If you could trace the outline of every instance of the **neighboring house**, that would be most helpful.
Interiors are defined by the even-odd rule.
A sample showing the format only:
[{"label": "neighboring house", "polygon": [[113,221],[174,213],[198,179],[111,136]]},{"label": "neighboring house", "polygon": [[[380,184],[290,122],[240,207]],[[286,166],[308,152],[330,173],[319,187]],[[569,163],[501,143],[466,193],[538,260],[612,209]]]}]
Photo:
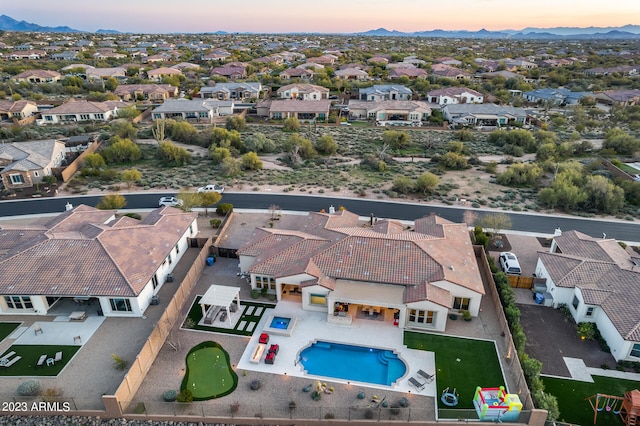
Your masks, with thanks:
[{"label": "neighboring house", "polygon": [[42,119],[38,121],[38,124],[65,124],[77,122],[96,121],[108,121],[116,117],[118,109],[130,106],[131,104],[120,101],[116,101],[94,102],[82,100],[77,101],[71,100],[59,106],[46,111],[42,115]]},{"label": "neighboring house", "polygon": [[51,59],[54,60],[73,61],[78,59],[78,52],[74,51],[63,51],[65,52],[55,53],[51,55]]},{"label": "neighboring house", "polygon": [[55,71],[37,69],[25,71],[14,76],[10,79],[16,82],[27,82],[33,84],[47,83],[58,82],[62,78],[61,74]]},{"label": "neighboring house", "polygon": [[279,99],[261,102],[257,106],[257,111],[258,115],[267,117],[271,119],[284,119],[290,117],[294,117],[303,122],[324,121],[328,119],[331,101],[327,99],[313,100],[287,99]]},{"label": "neighboring house", "polygon": [[38,107],[36,103],[32,101],[22,99],[18,101],[0,100],[0,121],[15,119],[19,120],[34,115],[38,112]]},{"label": "neighboring house", "polygon": [[311,100],[328,99],[330,91],[329,89],[321,86],[310,84],[304,84],[301,83],[297,84],[291,84],[282,86],[275,92],[278,99],[294,99]]},{"label": "neighboring house", "polygon": [[370,79],[369,74],[365,71],[360,69],[352,68],[347,68],[345,69],[341,69],[334,72],[336,78],[340,79],[353,80],[364,81]]},{"label": "neighboring house", "polygon": [[330,54],[326,54],[319,57],[317,57],[307,58],[307,62],[320,64],[325,65],[334,65],[338,58],[337,56]]},{"label": "neighboring house", "polygon": [[575,105],[579,103],[580,99],[594,95],[590,92],[573,92],[563,88],[559,88],[555,89],[551,88],[543,88],[521,93],[523,97],[527,102],[540,103],[548,102],[557,105]]},{"label": "neighboring house", "polygon": [[181,62],[170,67],[176,69],[177,69],[184,72],[184,71],[195,70],[200,69],[200,65],[192,63],[186,62]]},{"label": "neighboring house", "polygon": [[471,75],[465,71],[464,71],[452,66],[441,64],[434,64],[431,71],[432,75],[440,77],[453,79],[458,80],[463,80],[470,79]]},{"label": "neighboring house", "polygon": [[159,82],[166,77],[175,76],[181,76],[184,74],[180,70],[173,68],[163,67],[147,71],[147,76],[149,80]]},{"label": "neighboring house", "polygon": [[366,101],[402,100],[411,100],[413,94],[411,89],[401,85],[375,85],[371,87],[359,89],[359,100]]},{"label": "neighboring house", "polygon": [[427,93],[427,98],[428,102],[440,105],[455,104],[476,103],[481,104],[484,100],[484,96],[480,93],[474,90],[463,87],[449,87],[441,89],[433,90]]},{"label": "neighboring house", "polygon": [[8,56],[10,60],[37,60],[45,58],[48,54],[43,50],[25,50],[23,51],[17,51],[13,52]]},{"label": "neighboring house", "polygon": [[86,68],[86,76],[88,81],[97,80],[106,80],[110,78],[122,79],[126,78],[126,72],[125,68],[119,67],[115,67],[111,68]]},{"label": "neighboring house", "polygon": [[112,51],[104,51],[100,52],[97,52],[93,55],[94,59],[98,60],[117,59],[123,59],[128,57],[126,56],[128,55],[119,53]]},{"label": "neighboring house", "polygon": [[298,302],[303,310],[327,313],[326,322],[349,326],[356,314],[365,310],[380,315],[383,321],[395,323],[402,329],[445,331],[448,315],[468,309],[472,316],[478,316],[484,288],[466,225],[453,223],[434,215],[416,220],[412,231],[397,221],[381,220],[369,227],[362,227],[356,214],[344,210],[335,212],[332,207],[329,213],[310,213],[305,216],[287,217],[278,225],[278,229],[260,228],[255,230],[251,240],[237,252],[240,260],[240,272],[250,274],[252,289],[263,289],[281,299]]},{"label": "neighboring house", "polygon": [[392,124],[395,122],[406,124],[418,124],[427,119],[431,114],[431,109],[426,103],[419,101],[395,101],[391,100],[383,101],[367,101],[349,100],[349,118],[359,120],[374,120],[380,122],[384,121]]},{"label": "neighboring house", "polygon": [[442,107],[443,118],[453,125],[460,125],[479,126],[498,127],[508,125],[514,122],[522,124],[526,124],[527,114],[525,110],[521,108],[491,104],[453,104]]},{"label": "neighboring house", "polygon": [[0,276],[12,278],[0,283],[0,315],[45,315],[59,300],[87,301],[96,300],[104,316],[141,317],[161,288],[198,233],[196,213],[186,213],[171,207],[164,207],[154,210],[141,221],[124,216],[116,217],[116,213],[81,205],[59,215],[43,225],[28,226],[4,225],[0,227],[3,237],[0,241]]},{"label": "neighboring house", "polygon": [[398,79],[404,77],[411,79],[422,79],[427,77],[427,73],[424,69],[418,68],[394,68],[389,71],[388,79],[392,80],[393,79]]},{"label": "neighboring house", "polygon": [[585,74],[589,76],[606,76],[612,74],[618,74],[624,76],[632,76],[640,74],[640,66],[636,65],[627,65],[625,66],[620,66],[604,68],[601,67],[597,68],[591,68],[584,71]]},{"label": "neighboring house", "polygon": [[263,89],[261,83],[257,82],[232,82],[228,83],[216,83],[215,86],[206,86],[200,88],[199,96],[204,99],[211,98],[221,100],[236,100],[247,101],[257,99],[259,99]]},{"label": "neighboring house", "polygon": [[279,75],[279,77],[284,80],[289,80],[294,78],[298,78],[302,80],[308,80],[312,79],[314,74],[313,71],[308,70],[303,68],[292,68],[282,71]]},{"label": "neighboring house", "polygon": [[247,77],[246,66],[225,66],[213,68],[211,72],[211,76],[221,76],[230,79],[241,79]]},{"label": "neighboring house", "polygon": [[640,89],[627,89],[625,90],[616,90],[606,91],[595,94],[595,97],[598,103],[609,105],[613,105],[625,107],[636,105],[640,105]]},{"label": "neighboring house", "polygon": [[597,239],[576,231],[568,231],[555,236],[549,252],[540,252],[536,268],[536,276],[546,279],[548,297],[554,307],[566,305],[576,322],[591,322],[596,324],[616,360],[640,361],[640,293],[638,289],[640,285],[640,259],[637,254],[625,250],[613,239]]},{"label": "neighboring house", "polygon": [[138,101],[142,100],[159,101],[163,101],[172,97],[178,96],[178,88],[168,84],[121,84],[116,87],[114,94],[124,101]]},{"label": "neighboring house", "polygon": [[5,188],[12,189],[32,187],[36,184],[41,182],[43,177],[51,175],[53,168],[60,167],[65,157],[65,147],[64,143],[58,140],[43,140],[37,141],[19,142],[0,144],[0,176]]},{"label": "neighboring house", "polygon": [[182,98],[178,99],[168,99],[163,104],[152,111],[152,120],[178,119],[202,121],[212,123],[214,117],[229,115],[233,115],[234,101],[222,101],[214,99],[198,99],[190,100]]}]

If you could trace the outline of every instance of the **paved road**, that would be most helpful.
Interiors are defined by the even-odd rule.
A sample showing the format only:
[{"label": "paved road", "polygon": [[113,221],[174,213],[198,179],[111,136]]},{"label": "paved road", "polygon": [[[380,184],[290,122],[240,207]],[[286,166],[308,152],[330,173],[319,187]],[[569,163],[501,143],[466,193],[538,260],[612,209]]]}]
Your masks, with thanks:
[{"label": "paved road", "polygon": [[[281,210],[310,211],[328,210],[330,205],[336,207],[343,206],[349,210],[362,216],[374,215],[379,218],[391,218],[403,220],[412,220],[433,213],[455,222],[461,222],[466,208],[459,207],[439,206],[422,203],[408,203],[352,198],[336,198],[320,196],[255,193],[238,193],[226,192],[223,197],[223,201],[229,203],[240,209],[268,209],[270,205],[277,205]],[[511,230],[548,234],[552,234],[555,228],[559,227],[563,230],[576,230],[600,239],[605,234],[609,238],[632,242],[640,242],[640,225],[634,222],[614,221],[523,213],[505,212],[512,220]],[[67,202],[77,205],[81,203],[93,206],[100,200],[101,196],[79,196],[77,197],[62,197],[26,200],[4,201],[0,202],[0,217],[62,212]],[[175,195],[175,193],[145,193],[135,194],[123,194],[127,200],[127,209],[155,208],[160,196]],[[477,209],[470,209],[481,215],[488,212]]]}]

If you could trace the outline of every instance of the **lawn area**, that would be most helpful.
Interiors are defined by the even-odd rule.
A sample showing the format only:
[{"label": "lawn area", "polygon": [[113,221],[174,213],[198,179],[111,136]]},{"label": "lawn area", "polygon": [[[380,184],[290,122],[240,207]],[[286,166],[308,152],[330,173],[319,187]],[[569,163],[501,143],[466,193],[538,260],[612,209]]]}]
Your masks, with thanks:
[{"label": "lawn area", "polygon": [[[17,356],[23,357],[10,367],[0,369],[0,377],[5,376],[56,376],[72,358],[81,346],[49,345],[14,345],[9,348],[7,352],[14,351],[17,353],[10,358]],[[46,354],[50,357],[55,357],[55,352],[63,351],[63,359],[51,366],[35,367],[41,355]]]},{"label": "lawn area", "polygon": [[[559,420],[566,422],[587,425],[593,424],[594,413],[589,402],[585,399],[598,393],[619,396],[623,396],[626,391],[640,388],[640,382],[593,375],[594,383],[555,378],[542,376],[546,392],[556,396],[559,405],[560,413]],[[605,410],[598,412],[597,426],[618,426],[623,424],[618,417],[611,413]]]},{"label": "lawn area", "polygon": [[[241,301],[240,305],[240,309],[242,309],[242,316],[235,325],[233,329],[218,327],[198,325],[203,316],[201,307],[198,303],[202,296],[196,296],[187,316],[187,318],[191,319],[195,325],[191,329],[197,330],[239,335],[246,336],[251,336],[253,333],[257,324],[267,308],[272,308],[276,305],[255,302]],[[250,306],[259,307],[264,308],[259,315],[250,315],[246,313]],[[255,308],[252,312],[256,312]]]},{"label": "lawn area", "polygon": [[186,373],[181,385],[181,390],[187,389],[191,391],[194,400],[206,400],[214,398],[218,398],[230,394],[237,386],[238,378],[232,367],[228,353],[218,344],[214,342],[208,341],[201,343],[190,350],[186,358]]},{"label": "lawn area", "polygon": [[445,388],[455,389],[459,396],[459,403],[456,409],[474,408],[472,401],[477,386],[486,387],[497,387],[505,385],[494,342],[490,341],[478,340],[415,332],[404,332],[404,343],[408,348],[429,351],[435,353],[438,404],[440,409],[448,408],[441,403],[439,396]]},{"label": "lawn area", "polygon": [[0,341],[4,340],[7,337],[21,324],[18,322],[0,322]]}]

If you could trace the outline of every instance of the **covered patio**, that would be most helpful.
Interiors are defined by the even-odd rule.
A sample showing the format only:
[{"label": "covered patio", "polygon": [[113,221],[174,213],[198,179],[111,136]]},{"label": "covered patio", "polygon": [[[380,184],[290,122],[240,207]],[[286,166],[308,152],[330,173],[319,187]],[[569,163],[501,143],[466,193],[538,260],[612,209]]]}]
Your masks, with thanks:
[{"label": "covered patio", "polygon": [[230,328],[232,326],[231,317],[231,313],[237,312],[240,305],[239,293],[241,289],[236,287],[217,285],[211,285],[204,295],[200,299],[199,303],[201,306],[203,317],[202,321],[203,325],[212,325],[220,314],[220,321],[225,321]]},{"label": "covered patio", "polygon": [[396,319],[400,320],[405,316],[404,293],[404,289],[398,286],[373,285],[359,282],[339,280],[336,284],[334,291],[329,294],[328,299],[329,310],[327,320],[332,323],[349,323],[358,318],[370,318],[374,318],[392,322]]}]

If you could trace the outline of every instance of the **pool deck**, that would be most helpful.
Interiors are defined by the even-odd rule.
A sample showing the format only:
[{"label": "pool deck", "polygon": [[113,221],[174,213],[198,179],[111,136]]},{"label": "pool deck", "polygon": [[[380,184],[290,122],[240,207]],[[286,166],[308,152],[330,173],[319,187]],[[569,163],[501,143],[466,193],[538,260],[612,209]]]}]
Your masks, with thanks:
[{"label": "pool deck", "polygon": [[[436,396],[436,381],[429,383],[420,392],[408,382],[409,377],[419,377],[416,372],[421,369],[429,373],[435,372],[435,358],[432,352],[408,349],[403,343],[403,330],[384,321],[356,320],[349,326],[331,324],[327,322],[327,314],[302,310],[298,302],[280,301],[274,310],[268,310],[259,323],[238,364],[238,369],[282,375],[348,384],[349,383],[365,387],[417,394],[425,396]],[[320,340],[392,350],[397,353],[407,366],[407,372],[392,387],[382,385],[309,375],[297,361],[300,351],[316,340]],[[297,322],[291,337],[270,334],[269,344],[278,344],[280,348],[274,364],[257,363],[249,362],[257,345],[260,333],[273,316],[297,318]]]}]

